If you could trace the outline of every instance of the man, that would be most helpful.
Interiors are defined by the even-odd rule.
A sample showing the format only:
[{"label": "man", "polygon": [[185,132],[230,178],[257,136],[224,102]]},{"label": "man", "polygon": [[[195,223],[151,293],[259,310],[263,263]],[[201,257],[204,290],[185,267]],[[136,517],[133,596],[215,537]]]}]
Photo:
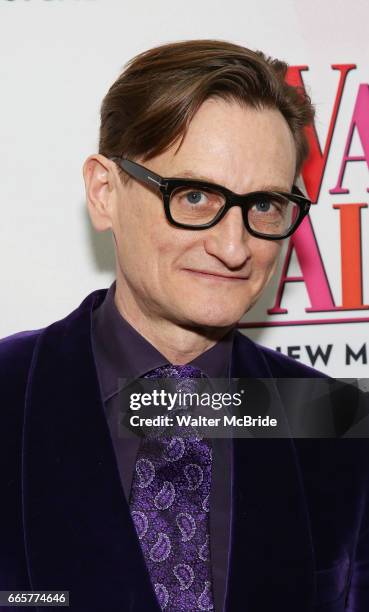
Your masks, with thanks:
[{"label": "man", "polygon": [[[122,435],[117,432],[121,393],[130,379],[172,376],[177,379],[298,378],[319,377],[319,373],[250,341],[234,327],[259,297],[274,272],[284,238],[296,230],[309,210],[309,202],[294,185],[308,151],[303,129],[314,117],[310,99],[284,82],[286,64],[224,41],[200,40],[164,45],[135,57],[109,91],[102,105],[99,154],[90,155],[84,166],[88,210],[96,231],[112,230],[116,256],[116,280],[109,290],[94,291],[70,315],[41,330],[20,333],[2,340],[0,350],[3,396],[2,419],[3,487],[1,546],[1,590],[69,590],[71,609],[132,612],[210,610],[233,612],[367,611],[369,607],[368,455],[366,441],[352,440],[225,438],[188,442],[179,436],[161,448],[129,431]],[[189,481],[184,486],[177,469],[182,455],[187,462],[182,469]],[[186,470],[189,466],[202,477],[197,483]]]}]

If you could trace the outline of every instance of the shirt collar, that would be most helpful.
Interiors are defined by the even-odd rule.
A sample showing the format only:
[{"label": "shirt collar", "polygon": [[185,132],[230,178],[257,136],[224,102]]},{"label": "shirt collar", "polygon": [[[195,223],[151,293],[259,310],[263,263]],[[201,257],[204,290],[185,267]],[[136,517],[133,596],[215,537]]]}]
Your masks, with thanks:
[{"label": "shirt collar", "polygon": [[[128,323],[120,313],[114,301],[116,285],[115,280],[109,288],[105,298],[101,305],[92,312],[92,334],[94,354],[104,401],[108,400],[119,391],[118,379],[134,379],[142,376],[149,371],[169,363],[166,357],[161,354],[153,345]],[[234,328],[213,346],[187,364],[200,369],[211,379],[229,379],[230,366],[234,335]]]}]

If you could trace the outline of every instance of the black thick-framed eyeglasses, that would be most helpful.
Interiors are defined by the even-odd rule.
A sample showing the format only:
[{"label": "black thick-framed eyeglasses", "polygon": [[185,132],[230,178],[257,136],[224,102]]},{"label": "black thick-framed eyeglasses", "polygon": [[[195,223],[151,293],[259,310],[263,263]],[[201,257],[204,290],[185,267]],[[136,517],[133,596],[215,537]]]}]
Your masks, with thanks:
[{"label": "black thick-framed eyeglasses", "polygon": [[127,174],[160,192],[162,197],[166,218],[173,226],[185,229],[199,230],[211,228],[220,221],[232,206],[241,206],[244,224],[248,232],[255,237],[270,240],[278,240],[286,238],[294,232],[308,213],[312,202],[304,196],[297,186],[293,185],[292,192],[257,191],[242,195],[234,193],[225,187],[214,183],[195,179],[181,178],[166,178],[155,173],[140,164],[122,157],[111,157]]}]

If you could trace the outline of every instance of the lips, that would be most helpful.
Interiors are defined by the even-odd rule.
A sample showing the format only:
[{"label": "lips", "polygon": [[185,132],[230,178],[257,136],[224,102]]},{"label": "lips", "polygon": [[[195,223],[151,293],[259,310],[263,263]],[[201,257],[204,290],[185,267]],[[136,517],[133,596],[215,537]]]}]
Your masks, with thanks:
[{"label": "lips", "polygon": [[198,275],[206,277],[212,277],[220,279],[231,280],[245,280],[249,277],[245,276],[227,275],[221,274],[214,272],[205,270],[189,269],[184,269],[187,271],[195,274]]}]

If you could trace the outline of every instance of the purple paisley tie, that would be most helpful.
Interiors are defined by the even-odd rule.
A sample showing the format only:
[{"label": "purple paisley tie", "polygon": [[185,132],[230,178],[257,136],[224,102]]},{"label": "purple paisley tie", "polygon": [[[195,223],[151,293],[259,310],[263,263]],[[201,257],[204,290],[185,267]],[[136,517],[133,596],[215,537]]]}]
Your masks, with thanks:
[{"label": "purple paisley tie", "polygon": [[[209,505],[212,459],[211,441],[194,434],[183,436],[183,429],[169,436],[145,437],[142,442],[137,457],[131,492],[130,505],[131,512],[157,598],[162,610],[166,612],[193,612],[214,610],[211,575],[209,531]],[[178,366],[166,365],[151,371],[143,378],[159,378],[168,377],[176,379],[176,391],[191,392],[196,391],[196,378],[206,378],[201,370],[188,366]]]}]

